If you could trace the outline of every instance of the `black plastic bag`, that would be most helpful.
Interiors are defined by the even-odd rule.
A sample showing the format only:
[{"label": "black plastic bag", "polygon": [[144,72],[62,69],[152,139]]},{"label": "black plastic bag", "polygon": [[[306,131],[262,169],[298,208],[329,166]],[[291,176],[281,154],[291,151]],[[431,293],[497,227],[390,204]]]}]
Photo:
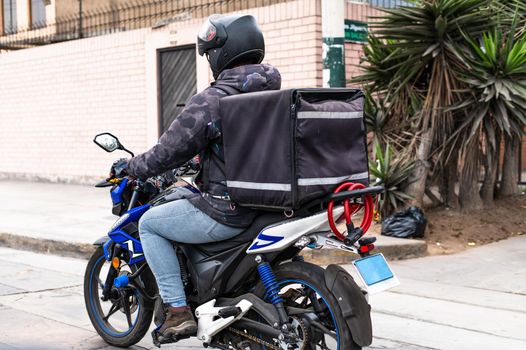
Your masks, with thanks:
[{"label": "black plastic bag", "polygon": [[420,238],[424,236],[425,229],[427,224],[427,220],[423,212],[420,208],[413,206],[404,211],[399,212],[385,219],[382,223],[382,229],[381,233],[382,235],[400,238]]}]

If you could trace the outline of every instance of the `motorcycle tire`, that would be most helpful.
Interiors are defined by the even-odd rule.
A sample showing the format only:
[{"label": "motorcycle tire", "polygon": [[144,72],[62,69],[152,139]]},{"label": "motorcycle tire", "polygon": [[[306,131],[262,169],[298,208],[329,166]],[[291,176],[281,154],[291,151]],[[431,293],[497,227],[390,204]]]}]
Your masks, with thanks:
[{"label": "motorcycle tire", "polygon": [[[316,265],[305,262],[295,261],[274,267],[274,273],[281,289],[291,284],[300,284],[308,287],[316,292],[326,304],[330,310],[333,320],[336,324],[337,333],[338,337],[337,348],[332,350],[358,350],[363,349],[353,341],[352,336],[335,298],[325,284],[324,269]],[[265,288],[261,282],[256,286],[255,294],[262,297],[266,294]]]},{"label": "motorcycle tire", "polygon": [[[153,317],[153,313],[154,303],[148,302],[138,294],[131,296],[135,303],[136,307],[134,313],[136,312],[135,321],[129,329],[121,332],[116,329],[110,324],[109,319],[104,320],[105,313],[102,308],[102,303],[114,303],[110,300],[106,301],[101,300],[101,288],[100,283],[104,283],[106,276],[100,276],[98,281],[97,277],[102,267],[105,263],[110,264],[105,258],[102,247],[98,247],[90,259],[86,268],[84,279],[84,295],[85,305],[91,322],[97,332],[108,344],[119,347],[129,347],[139,342],[148,331]],[[155,295],[157,288],[152,274],[148,271],[140,276],[145,288],[149,295]],[[120,306],[114,313],[124,313]],[[105,306],[112,305],[114,304],[106,304]],[[129,305],[128,310],[132,309]]]}]

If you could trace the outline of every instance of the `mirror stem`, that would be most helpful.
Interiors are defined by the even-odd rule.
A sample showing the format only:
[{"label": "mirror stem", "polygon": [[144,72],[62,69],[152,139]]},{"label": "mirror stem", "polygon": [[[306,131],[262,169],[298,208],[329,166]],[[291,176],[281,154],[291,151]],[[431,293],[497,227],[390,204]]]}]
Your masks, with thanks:
[{"label": "mirror stem", "polygon": [[134,157],[134,153],[123,147],[121,149],[124,151],[128,153],[133,157]]}]

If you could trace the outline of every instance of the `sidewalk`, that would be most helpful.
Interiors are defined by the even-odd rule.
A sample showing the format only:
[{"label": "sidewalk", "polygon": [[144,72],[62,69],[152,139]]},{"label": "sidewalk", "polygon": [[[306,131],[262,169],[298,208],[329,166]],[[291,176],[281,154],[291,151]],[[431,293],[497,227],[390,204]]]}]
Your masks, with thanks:
[{"label": "sidewalk", "polygon": [[[73,256],[86,256],[90,254],[93,242],[105,235],[117,218],[111,214],[111,200],[108,188],[95,188],[89,186],[11,181],[0,181],[0,245],[21,249],[42,251]],[[426,251],[426,246],[425,242],[414,240],[399,239],[377,235],[378,239],[376,246],[390,259],[399,259],[424,255]],[[348,263],[353,256],[344,252],[334,250],[329,253],[326,249],[322,251],[312,251],[306,252],[306,257],[324,263]]]}]

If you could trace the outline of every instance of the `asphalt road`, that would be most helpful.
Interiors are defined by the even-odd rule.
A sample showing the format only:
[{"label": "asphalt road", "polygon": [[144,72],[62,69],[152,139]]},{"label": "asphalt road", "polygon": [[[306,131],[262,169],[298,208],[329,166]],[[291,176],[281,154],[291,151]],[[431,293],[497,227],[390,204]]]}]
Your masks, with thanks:
[{"label": "asphalt road", "polygon": [[[373,324],[375,337],[372,349],[445,349],[449,350],[464,349],[526,349],[526,239],[526,235],[486,246],[472,249],[458,255],[428,257],[391,263],[402,284],[395,289],[371,297]],[[85,312],[82,294],[82,278],[87,261],[9,249],[0,247],[0,349],[110,349],[94,331]],[[197,341],[186,341],[182,343],[162,348],[185,350],[201,348]],[[139,349],[154,349],[150,339],[148,335],[134,348]]]}]

